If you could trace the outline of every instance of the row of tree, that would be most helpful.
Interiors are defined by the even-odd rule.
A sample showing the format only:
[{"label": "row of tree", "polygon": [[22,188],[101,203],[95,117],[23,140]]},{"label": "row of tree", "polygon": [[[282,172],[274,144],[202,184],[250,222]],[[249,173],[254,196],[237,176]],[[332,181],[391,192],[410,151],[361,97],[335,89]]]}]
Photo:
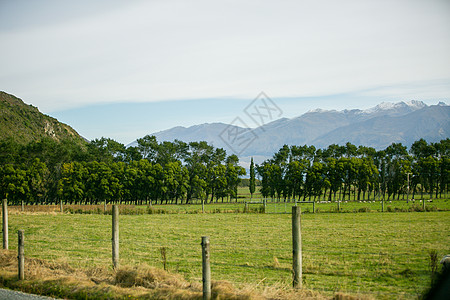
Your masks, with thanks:
[{"label": "row of tree", "polygon": [[[16,203],[23,200],[29,203],[55,203],[61,200],[72,203],[97,203],[105,201],[137,202],[142,201],[189,203],[194,199],[217,201],[237,197],[237,188],[245,171],[240,165],[236,155],[227,155],[225,151],[202,142],[185,143],[181,141],[159,143],[153,135],[138,139],[135,146],[129,147],[107,138],[97,139],[84,145],[45,139],[22,146],[8,139],[0,143],[0,196]],[[450,139],[435,143],[428,143],[424,140],[416,141],[409,150],[401,144],[393,144],[381,151],[348,143],[344,146],[332,145],[325,149],[317,149],[313,146],[284,146],[270,159],[258,165],[251,163],[249,185],[251,196],[255,191],[255,175],[259,176],[261,196],[287,200],[325,197],[330,200],[349,199],[353,193],[354,199],[381,196],[389,199],[410,193],[414,196],[417,191],[432,193],[437,197],[448,190],[450,175]]]},{"label": "row of tree", "polygon": [[349,142],[345,146],[331,145],[325,149],[317,149],[313,146],[284,146],[270,159],[264,162],[256,168],[261,180],[261,192],[263,196],[281,199],[307,199],[322,197],[330,200],[341,200],[350,199],[352,192],[354,199],[366,199],[366,192],[369,198],[378,196],[388,199],[411,193],[412,198],[417,191],[432,193],[437,197],[447,192],[450,178],[450,139],[443,140],[438,143],[428,143],[422,139],[413,143],[408,153],[407,147],[395,142],[384,150],[377,151],[373,148],[361,146],[357,147]]},{"label": "row of tree", "polygon": [[124,203],[151,201],[157,203],[180,202],[189,203],[193,199],[220,200],[236,198],[240,177],[245,175],[245,169],[237,165],[239,161],[236,155],[227,155],[224,149],[212,147],[205,142],[186,143],[179,141],[158,143],[153,135],[138,140],[136,146],[127,148],[114,140],[104,138],[95,140],[83,146],[50,140],[43,140],[25,145],[19,145],[10,140],[0,143],[0,196],[14,203],[24,202],[29,203],[55,203],[61,200],[71,203],[87,203],[96,204],[102,202],[118,201]]}]

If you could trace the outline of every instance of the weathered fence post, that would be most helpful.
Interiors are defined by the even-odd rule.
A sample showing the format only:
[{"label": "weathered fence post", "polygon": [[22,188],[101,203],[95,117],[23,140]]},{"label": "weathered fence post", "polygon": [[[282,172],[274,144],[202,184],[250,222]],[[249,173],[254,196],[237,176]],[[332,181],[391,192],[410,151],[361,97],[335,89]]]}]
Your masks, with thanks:
[{"label": "weathered fence post", "polygon": [[297,207],[293,206],[292,209],[292,230],[293,252],[293,288],[302,288],[302,262],[301,239],[301,209],[298,205]]},{"label": "weathered fence post", "polygon": [[119,209],[117,205],[113,205],[112,208],[112,256],[113,266],[116,270],[119,266]]},{"label": "weathered fence post", "polygon": [[24,209],[24,202],[25,201],[21,200],[21,210],[23,213]]},{"label": "weathered fence post", "polygon": [[211,280],[210,259],[210,246],[209,237],[203,235],[201,244],[202,248],[202,271],[203,293],[203,300],[207,300],[211,299]]},{"label": "weathered fence post", "polygon": [[204,206],[204,199],[202,199],[202,213],[206,212],[205,211]]},{"label": "weathered fence post", "polygon": [[62,214],[64,210],[63,209],[63,202],[61,198],[60,201],[60,211]]},{"label": "weathered fence post", "polygon": [[2,206],[2,220],[3,242],[3,249],[8,249],[8,214],[7,199],[3,199]]},{"label": "weathered fence post", "polygon": [[22,230],[18,230],[18,276],[19,280],[24,280],[24,231]]},{"label": "weathered fence post", "polygon": [[409,175],[413,173],[407,173],[407,203],[409,203],[409,198],[410,188],[409,179]]},{"label": "weathered fence post", "polygon": [[313,201],[313,213],[315,213],[315,201]]}]

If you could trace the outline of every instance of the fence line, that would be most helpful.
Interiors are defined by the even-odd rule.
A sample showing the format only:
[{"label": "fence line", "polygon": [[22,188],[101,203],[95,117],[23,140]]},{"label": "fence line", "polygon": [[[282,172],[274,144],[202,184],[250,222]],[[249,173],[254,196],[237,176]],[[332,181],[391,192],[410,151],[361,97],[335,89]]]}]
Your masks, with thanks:
[{"label": "fence line", "polygon": [[[334,290],[330,289],[317,289],[313,288],[311,289],[319,291],[321,290],[329,292],[333,292],[340,291],[348,293],[367,294],[371,294],[378,295],[376,294],[387,295],[411,295],[416,296],[416,294],[400,293],[393,293],[378,291],[356,291],[338,288]],[[89,260],[91,262],[107,263],[107,255],[104,259],[100,259],[89,257],[84,257],[80,249],[65,249],[64,252],[80,252],[80,255],[77,257],[81,257],[85,260]],[[223,262],[213,261],[210,264],[213,266],[249,267],[245,265],[233,264]],[[185,260],[172,259],[167,259],[167,263],[172,266],[178,263],[185,263],[187,266],[190,263]],[[145,255],[159,264],[161,259],[155,250],[151,257],[148,252]],[[362,255],[367,254],[380,255],[380,253],[350,252],[333,252],[336,254],[340,255],[344,253],[349,254],[360,254]],[[285,253],[285,257],[289,260],[289,251],[293,249],[281,248],[280,251]],[[197,258],[197,261],[199,261],[198,256],[200,253],[197,248],[196,252],[192,251],[192,255],[188,255],[188,257]],[[213,256],[219,250],[212,244],[210,250]],[[356,270],[349,273],[349,275],[356,276],[356,275],[360,276],[364,275],[362,274]],[[265,268],[268,266],[263,263],[254,265],[250,267],[258,267]],[[39,242],[35,239],[27,239],[27,246],[34,242]],[[237,252],[246,252],[252,248],[236,249]],[[393,254],[389,254],[381,253],[381,255],[398,256],[407,256],[405,255]],[[62,256],[47,254],[55,259]],[[326,254],[330,254],[325,251],[317,251]],[[315,257],[311,257],[312,261],[316,261]],[[159,246],[154,246],[153,249],[160,248]],[[302,272],[305,274],[311,274],[308,272]],[[70,239],[69,237],[65,237],[66,240]],[[125,247],[120,250],[124,251]],[[74,239],[72,240],[76,241],[79,239]],[[302,252],[310,252],[304,250]],[[31,253],[27,255],[33,256]],[[103,240],[104,243],[108,240]],[[43,249],[47,249],[44,246]],[[283,271],[283,268],[279,270]],[[329,276],[325,274],[321,275]],[[30,251],[26,252],[29,253]]]},{"label": "fence line", "polygon": [[[222,244],[212,245],[210,251],[209,240],[208,241],[208,252],[231,251],[240,253],[251,250],[254,251],[265,251],[269,252],[273,251],[282,252],[287,256],[291,250],[293,254],[293,266],[294,272],[293,287],[301,287],[301,276],[302,272],[301,265],[302,256],[300,251],[301,249],[301,243],[295,247],[296,234],[293,233],[298,229],[300,234],[300,207],[292,207],[292,217],[293,249],[281,248],[269,248],[265,247],[257,248],[239,248],[232,250],[226,247],[230,245]],[[112,242],[112,247],[113,267],[116,268],[119,266],[119,243],[133,245],[144,245],[145,248],[162,248],[175,249],[178,247],[172,245],[166,246],[155,245],[150,241],[146,241],[130,239],[126,239],[119,241],[118,237],[119,227],[118,207],[114,205],[112,217],[112,240],[86,238],[56,237],[59,239],[92,242]],[[366,252],[344,251],[333,252],[328,250],[310,249],[306,249],[302,252],[315,254],[319,253],[339,255],[352,254],[387,256],[404,256],[411,255],[407,253],[403,254],[397,253],[393,254],[381,252]],[[23,230],[21,238],[19,230],[18,242],[19,258],[21,246],[23,254]],[[62,250],[69,252],[79,252],[83,250],[74,248]],[[105,262],[103,259],[91,258],[87,258],[91,261]],[[226,263],[214,262],[207,264],[220,265],[231,265]],[[170,263],[186,262],[186,260],[170,260]],[[37,240],[32,238],[28,242],[41,242],[46,239]],[[196,250],[189,254],[196,254],[188,257],[198,257],[198,252]],[[300,270],[296,264],[296,259],[300,264]],[[20,278],[20,260],[19,262],[19,279]],[[370,290],[363,293],[373,293]],[[308,258],[315,262],[315,258]],[[358,274],[358,272],[351,272],[351,274]],[[123,247],[127,250],[132,247]],[[400,293],[395,295],[404,295],[404,293]],[[295,223],[298,217],[298,225]],[[83,257],[83,255],[78,255],[78,257]],[[298,257],[298,252],[301,255]],[[202,246],[203,252],[205,251]],[[57,247],[55,250],[59,250]],[[254,267],[260,267],[258,265]]]},{"label": "fence line", "polygon": [[[410,256],[411,252],[399,253],[392,253],[380,251],[381,252],[352,251],[340,250],[328,250],[309,248],[305,248],[306,245],[303,242],[302,251],[303,253],[314,254],[321,253],[329,255],[340,255],[344,254],[361,255],[373,255],[402,256]],[[253,247],[249,248],[241,247],[231,250],[227,247],[231,245],[223,244],[214,244],[210,246],[214,251],[221,252],[237,251],[237,252],[260,251],[264,251],[268,252],[277,251],[289,253],[292,249],[284,247],[277,247],[273,248],[269,247]],[[40,243],[46,241],[50,241],[55,239],[62,240],[82,242],[99,242],[108,243],[112,241],[109,239],[103,239],[81,238],[78,237],[74,238],[62,236],[57,236],[51,237],[47,236],[42,238],[36,239],[30,236],[26,239],[29,243],[33,242]],[[118,242],[123,245],[137,244],[150,248],[158,249],[163,247],[169,249],[175,249],[179,247],[167,244],[160,244],[156,245],[151,241],[131,239],[122,239]],[[190,246],[195,247],[196,243],[191,243]],[[338,249],[339,245],[334,248]],[[66,251],[72,251],[70,249]],[[235,241],[234,245],[236,245]]]},{"label": "fence line", "polygon": [[[336,256],[345,254],[360,255],[385,255],[393,257],[404,256],[410,256],[412,253],[392,253],[380,251],[380,252],[353,251],[337,250],[329,250],[305,248],[305,244],[303,242],[302,253],[313,254],[322,253],[328,255],[336,255]],[[241,247],[231,250],[227,247],[231,245],[221,244],[214,244],[210,247],[217,252],[227,252],[231,251],[242,252],[257,251],[274,252],[278,251],[288,253],[293,249],[282,247],[284,248],[276,247],[276,248],[260,247],[262,248],[254,247],[249,248]],[[167,249],[174,249],[178,248],[177,246],[162,244],[155,245],[152,241],[129,239],[122,239],[118,242],[123,245],[137,244],[143,246],[140,248],[150,248],[159,249],[163,247]],[[80,242],[87,241],[108,243],[112,240],[103,239],[75,238],[55,236],[54,239],[75,241]],[[44,239],[36,239],[28,236],[27,241],[31,243],[32,242],[40,243],[44,241],[49,241],[54,240],[48,237]],[[195,248],[195,242],[189,245]],[[72,249],[66,250],[71,252]]]},{"label": "fence line", "polygon": [[[228,206],[231,212],[245,212],[259,210],[257,209],[245,209],[250,204],[259,204],[265,207],[265,213],[290,213],[288,206],[293,205],[302,205],[307,204],[306,212],[310,212],[310,206],[312,206],[312,212],[339,212],[345,209],[346,205],[351,206],[346,210],[355,211],[369,209],[369,211],[379,211],[383,212],[390,211],[424,210],[449,209],[446,207],[439,207],[441,203],[446,198],[430,199],[400,199],[382,200],[384,199],[370,200],[337,200],[329,201],[325,200],[307,201],[303,201],[288,199],[286,201],[272,200],[261,198],[259,200],[254,198],[252,201],[243,200],[239,202],[223,202],[207,203],[202,210],[201,203],[193,204],[159,204],[155,209],[158,214],[158,210],[162,210],[166,213],[199,213],[203,211],[211,213],[220,212],[227,212]],[[127,214],[132,214],[133,209],[140,214],[148,213],[145,207],[136,208],[137,204],[122,204],[119,206],[130,206],[124,208]],[[97,209],[87,210],[93,213],[102,214],[106,212],[101,208],[102,204],[75,204],[72,206],[91,208],[96,205]],[[26,206],[32,208],[38,208],[45,207],[45,205],[35,205],[31,204]],[[74,209],[69,206],[63,210],[74,213]],[[59,205],[53,205],[53,211],[60,211]],[[424,201],[432,204],[434,206],[425,205]],[[82,212],[83,208],[79,208],[75,210]],[[178,210],[171,210],[174,206]],[[18,205],[13,208],[18,210]],[[109,209],[107,213],[112,212]],[[325,204],[325,208],[321,207]],[[222,206],[217,208],[217,205]],[[365,203],[368,207],[364,206]]]}]

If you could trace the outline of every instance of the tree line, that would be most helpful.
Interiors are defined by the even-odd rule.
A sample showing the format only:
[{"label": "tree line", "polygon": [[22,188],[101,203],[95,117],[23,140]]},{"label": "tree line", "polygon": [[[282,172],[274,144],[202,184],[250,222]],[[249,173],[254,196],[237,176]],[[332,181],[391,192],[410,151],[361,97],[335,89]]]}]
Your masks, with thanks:
[{"label": "tree line", "polygon": [[[238,165],[239,161],[237,155],[228,155],[222,148],[215,148],[204,141],[187,143],[176,140],[172,142],[158,142],[154,136],[147,136],[137,140],[136,146],[128,147],[111,139],[103,138],[82,144],[44,139],[24,145],[18,144],[11,139],[0,142],[0,196],[15,204],[24,201],[29,204],[50,204],[62,201],[73,204],[85,203],[96,204],[103,202],[140,203],[190,203],[195,199],[221,201],[237,198],[237,189],[246,170]],[[313,146],[284,146],[269,159],[258,165],[251,162],[248,184],[251,196],[255,191],[256,174],[262,196],[286,200],[301,200],[323,198],[330,200],[363,199],[372,197],[397,198],[410,192],[412,197],[418,192],[434,194],[435,198],[447,192],[450,175],[450,140],[446,139],[436,143],[428,143],[422,139],[413,143],[409,150],[400,143],[395,143],[383,150],[378,151],[370,147],[356,146],[348,142],[345,146],[331,145],[325,149],[317,149]]]},{"label": "tree line", "polygon": [[287,200],[294,199],[304,200],[316,199],[321,197],[330,201],[351,199],[358,200],[378,196],[384,199],[399,199],[401,195],[410,194],[413,198],[417,192],[422,193],[426,192],[437,198],[448,191],[448,186],[450,178],[450,140],[446,139],[436,143],[427,143],[423,138],[412,144],[409,150],[400,143],[394,143],[383,150],[377,151],[373,148],[362,146],[357,147],[351,143],[341,146],[333,144],[325,149],[317,149],[313,146],[290,146],[284,145],[272,158],[265,161],[256,168],[261,181],[261,193],[263,197],[268,197]]},{"label": "tree line", "polygon": [[237,190],[241,176],[245,175],[245,169],[238,165],[239,161],[237,155],[227,155],[225,150],[214,147],[203,141],[187,143],[176,140],[172,142],[158,142],[154,136],[147,136],[137,140],[137,146],[127,147],[111,139],[105,138],[97,139],[83,145],[79,145],[68,142],[57,142],[51,139],[45,139],[25,145],[18,144],[11,140],[6,140],[0,143],[0,196],[15,204],[23,202],[30,204],[56,204],[60,200],[72,204],[97,204],[102,202],[139,203],[191,203],[193,199],[202,199],[212,202],[237,197]]}]

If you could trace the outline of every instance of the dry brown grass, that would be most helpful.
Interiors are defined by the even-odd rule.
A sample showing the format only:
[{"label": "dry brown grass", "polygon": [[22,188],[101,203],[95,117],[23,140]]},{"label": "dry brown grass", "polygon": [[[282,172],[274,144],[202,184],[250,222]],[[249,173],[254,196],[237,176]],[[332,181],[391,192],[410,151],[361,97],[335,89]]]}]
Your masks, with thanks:
[{"label": "dry brown grass", "polygon": [[[167,272],[161,269],[143,265],[133,267],[124,266],[116,270],[104,267],[98,267],[83,269],[76,269],[61,261],[55,262],[32,258],[25,258],[25,281],[17,281],[17,256],[12,251],[0,250],[0,285],[29,292],[70,299],[112,299],[202,299],[202,288],[200,283],[196,282],[192,283],[187,281],[180,275]],[[229,281],[212,281],[212,299],[234,299],[238,300],[251,299],[327,299],[317,292],[305,290],[294,290],[290,288],[281,286],[261,287],[248,285],[241,289],[236,289]]]},{"label": "dry brown grass", "polygon": [[[60,206],[58,205],[26,205],[25,204],[23,213],[34,213],[39,212],[43,213],[60,212]],[[17,206],[8,206],[8,211],[11,213],[22,213],[21,206],[19,205]]]},{"label": "dry brown grass", "polygon": [[[61,213],[59,205],[25,205],[23,211],[21,205],[13,205],[8,207],[8,212],[15,215],[20,214],[57,214]],[[73,204],[64,205],[64,213],[74,213],[72,212],[81,213],[104,213],[104,205],[102,204],[95,205]],[[119,207],[121,211],[132,211],[136,210],[136,205],[127,205],[121,204]],[[111,212],[112,205],[108,204],[106,208],[106,212]]]}]

